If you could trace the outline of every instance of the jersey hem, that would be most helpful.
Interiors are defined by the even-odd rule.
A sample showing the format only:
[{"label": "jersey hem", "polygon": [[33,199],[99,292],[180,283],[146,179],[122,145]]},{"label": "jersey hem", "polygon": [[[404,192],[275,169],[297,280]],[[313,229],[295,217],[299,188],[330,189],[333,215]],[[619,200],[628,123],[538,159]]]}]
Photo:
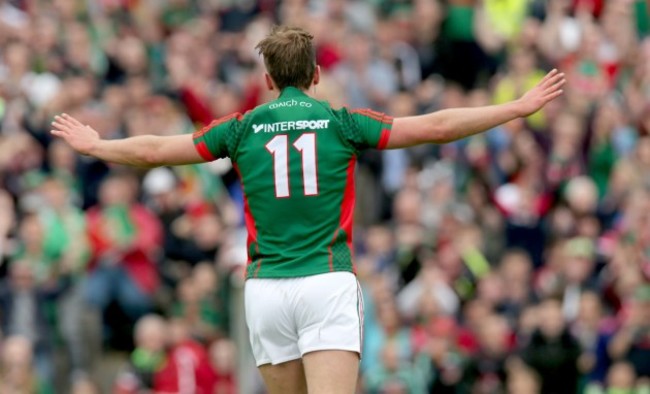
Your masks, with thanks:
[{"label": "jersey hem", "polygon": [[[348,269],[335,269],[330,271],[328,265],[327,269],[322,269],[315,271],[306,273],[302,272],[294,274],[288,273],[271,273],[259,272],[255,275],[247,273],[246,279],[284,279],[306,277],[329,273],[336,272],[349,272],[356,276],[356,274],[352,266]],[[254,263],[249,264],[256,264],[256,262],[252,262]]]}]

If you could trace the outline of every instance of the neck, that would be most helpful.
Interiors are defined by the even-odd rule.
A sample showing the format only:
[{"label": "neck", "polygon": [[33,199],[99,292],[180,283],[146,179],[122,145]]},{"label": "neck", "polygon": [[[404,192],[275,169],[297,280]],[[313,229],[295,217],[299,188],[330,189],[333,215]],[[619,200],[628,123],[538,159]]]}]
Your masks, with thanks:
[{"label": "neck", "polygon": [[282,89],[280,89],[276,86],[274,86],[274,90],[278,93],[276,94],[277,98],[279,98],[284,90],[290,88],[296,89],[311,97],[315,92],[314,85],[311,85],[308,89],[303,88],[299,88],[294,86],[288,86]]}]

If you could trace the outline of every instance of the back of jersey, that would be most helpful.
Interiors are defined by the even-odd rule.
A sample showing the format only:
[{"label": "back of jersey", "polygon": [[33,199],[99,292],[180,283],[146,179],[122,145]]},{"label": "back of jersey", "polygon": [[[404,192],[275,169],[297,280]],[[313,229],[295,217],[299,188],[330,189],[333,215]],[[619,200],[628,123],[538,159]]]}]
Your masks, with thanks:
[{"label": "back of jersey", "polygon": [[249,261],[247,277],[274,278],[300,277],[335,271],[353,271],[352,256],[352,227],[354,204],[354,169],[358,151],[368,147],[384,147],[393,120],[385,115],[366,110],[358,111],[334,110],[326,103],[317,101],[296,88],[285,88],[278,99],[258,107],[245,115],[235,114],[215,122],[195,135],[195,145],[205,159],[230,156],[240,176],[245,198],[245,216],[248,233],[248,249]]}]

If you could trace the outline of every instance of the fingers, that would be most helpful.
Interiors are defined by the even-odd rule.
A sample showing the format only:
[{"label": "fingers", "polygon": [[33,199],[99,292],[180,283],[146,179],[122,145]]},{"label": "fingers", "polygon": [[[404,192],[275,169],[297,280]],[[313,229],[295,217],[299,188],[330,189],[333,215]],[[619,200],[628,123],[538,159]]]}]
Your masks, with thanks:
[{"label": "fingers", "polygon": [[52,125],[54,129],[52,130],[56,130],[60,132],[67,132],[67,127],[66,127],[55,122],[53,122]]},{"label": "fingers", "polygon": [[548,102],[558,97],[563,94],[564,90],[560,89],[549,94],[544,97],[544,100]]},{"label": "fingers", "polygon": [[548,102],[561,95],[564,91],[561,87],[566,83],[566,79],[562,79],[549,87],[544,91],[544,99],[547,103]]},{"label": "fingers", "polygon": [[77,127],[75,123],[72,122],[69,118],[62,116],[57,115],[54,118],[53,124],[57,124],[66,128],[71,129],[75,127]]},{"label": "fingers", "polygon": [[557,70],[553,70],[556,72],[547,74],[548,79],[546,77],[540,85],[540,86],[545,89],[556,84],[561,81],[565,79],[565,75],[566,74],[557,72]]},{"label": "fingers", "polygon": [[64,113],[63,112],[62,117],[72,124],[79,127],[85,127],[85,125],[84,125],[75,118],[70,115],[66,114],[68,113]]},{"label": "fingers", "polygon": [[60,128],[65,128],[70,131],[75,128],[85,128],[85,126],[75,118],[65,113],[61,114],[63,115],[58,115],[54,117],[54,121],[52,123],[54,126],[55,124]]},{"label": "fingers", "polygon": [[61,115],[56,115],[51,123],[54,128],[51,131],[52,134],[56,136],[65,138],[75,131],[75,129],[87,127],[82,124],[75,118],[65,113]]},{"label": "fingers", "polygon": [[53,129],[49,132],[54,135],[58,137],[64,138],[69,134],[61,130]]},{"label": "fingers", "polygon": [[69,132],[71,128],[70,127],[70,126],[64,123],[61,122],[63,121],[55,120],[50,124],[58,130],[64,132]]},{"label": "fingers", "polygon": [[70,125],[61,117],[59,116],[55,116],[54,121],[51,122],[51,125],[57,129],[61,131],[67,131],[70,129]]},{"label": "fingers", "polygon": [[566,78],[565,80],[562,73],[562,77],[550,86],[545,89],[545,94],[553,93],[559,90],[566,82]]},{"label": "fingers", "polygon": [[554,69],[552,70],[546,74],[540,82],[539,85],[544,85],[549,79],[558,74],[558,70],[556,69]]}]

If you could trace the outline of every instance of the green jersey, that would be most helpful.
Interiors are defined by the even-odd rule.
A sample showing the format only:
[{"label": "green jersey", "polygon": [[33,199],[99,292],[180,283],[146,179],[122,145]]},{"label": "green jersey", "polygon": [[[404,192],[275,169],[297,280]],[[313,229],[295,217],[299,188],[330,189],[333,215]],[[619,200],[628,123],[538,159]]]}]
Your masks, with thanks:
[{"label": "green jersey", "polygon": [[354,174],[356,159],[359,152],[368,148],[385,148],[392,125],[392,118],[384,114],[365,109],[361,110],[334,109],[326,102],[315,100],[296,88],[288,87],[282,91],[278,99],[259,106],[245,114],[236,113],[217,120],[194,134],[195,147],[206,161],[229,157],[240,178],[244,195],[245,221],[248,233],[248,255],[247,278],[284,278],[308,276],[335,271],[354,271],[352,259],[352,226],[355,197]]}]

